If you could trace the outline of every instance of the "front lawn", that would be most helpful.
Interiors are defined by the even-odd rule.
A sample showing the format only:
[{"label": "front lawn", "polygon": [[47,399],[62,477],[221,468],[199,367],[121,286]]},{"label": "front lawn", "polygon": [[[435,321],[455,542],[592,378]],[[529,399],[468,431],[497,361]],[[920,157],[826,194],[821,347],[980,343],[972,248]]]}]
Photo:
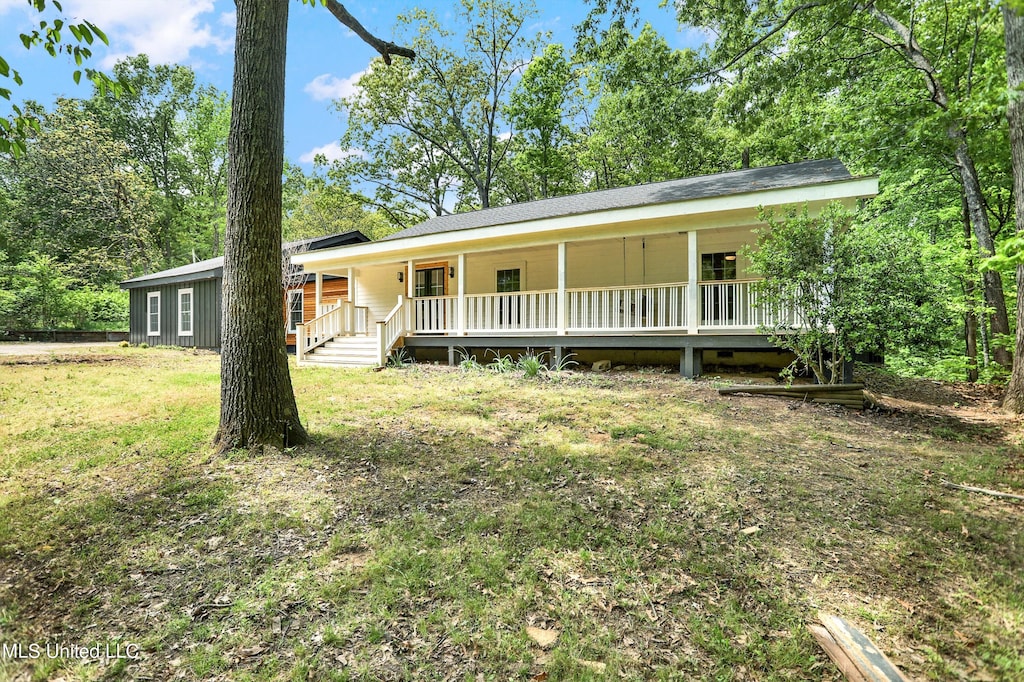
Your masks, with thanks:
[{"label": "front lawn", "polygon": [[[913,390],[886,403],[897,410],[864,413],[766,398],[717,396],[712,383],[656,373],[561,373],[535,379],[428,366],[370,372],[308,367],[293,372],[301,413],[316,444],[293,451],[243,452],[216,458],[209,445],[217,422],[218,356],[184,351],[124,349],[116,352],[0,364],[0,644],[0,679],[348,680],[842,679],[805,629],[820,609],[843,616],[865,632],[909,675],[926,679],[1024,679],[1024,504],[941,487],[942,479],[1024,493],[1021,423],[995,411],[985,396],[939,386],[953,398],[925,406]],[[108,645],[133,657],[88,661],[27,655],[31,644]]]}]

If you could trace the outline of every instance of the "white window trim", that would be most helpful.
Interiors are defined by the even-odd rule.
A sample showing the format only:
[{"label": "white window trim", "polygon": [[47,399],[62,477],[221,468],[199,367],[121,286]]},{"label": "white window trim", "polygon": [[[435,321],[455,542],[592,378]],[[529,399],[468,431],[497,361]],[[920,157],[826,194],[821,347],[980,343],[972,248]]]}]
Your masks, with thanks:
[{"label": "white window trim", "polygon": [[[192,288],[177,289],[178,303],[178,308],[177,312],[178,322],[178,336],[192,337],[194,333],[195,307],[195,300]],[[189,295],[190,306],[189,313],[189,330],[185,332],[182,328],[182,308],[181,304],[183,295]]]},{"label": "white window trim", "polygon": [[[158,290],[153,292],[147,292],[146,318],[147,336],[160,336],[160,331],[161,301],[161,296]],[[152,314],[151,301],[156,299],[156,327],[154,331],[152,325]]]},{"label": "white window trim", "polygon": [[297,333],[297,328],[292,325],[292,306],[291,302],[294,294],[297,294],[300,301],[301,308],[304,312],[304,289],[298,288],[300,289],[291,289],[286,291],[286,309],[287,313],[286,322],[286,326],[288,334],[293,334]]}]

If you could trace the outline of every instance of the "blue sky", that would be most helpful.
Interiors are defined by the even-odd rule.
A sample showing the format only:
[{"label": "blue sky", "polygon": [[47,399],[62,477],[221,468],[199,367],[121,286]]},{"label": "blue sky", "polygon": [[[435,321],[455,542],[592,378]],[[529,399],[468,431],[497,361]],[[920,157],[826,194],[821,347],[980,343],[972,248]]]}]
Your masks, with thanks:
[{"label": "blue sky", "polygon": [[[107,69],[120,58],[140,53],[149,54],[152,63],[177,63],[191,65],[200,80],[229,92],[232,74],[234,19],[233,0],[63,0],[62,6],[69,17],[91,20],[107,34],[111,45],[97,48],[90,66]],[[344,130],[344,120],[333,110],[332,99],[350,92],[354,81],[376,53],[334,19],[322,6],[312,7],[293,0],[290,11],[286,93],[286,156],[310,169],[314,152],[331,156],[340,153],[337,142]],[[57,96],[89,97],[89,85],[76,86],[71,77],[75,65],[66,57],[51,58],[42,50],[25,51],[17,35],[31,29],[40,16],[23,0],[0,0],[0,53],[24,78],[25,86],[4,83],[13,90],[12,102],[33,99],[49,106]],[[457,0],[400,0],[392,2],[345,2],[346,7],[373,33],[385,39],[392,35],[396,16],[415,7],[432,9],[440,18],[453,11]],[[571,45],[575,39],[573,28],[587,13],[586,3],[540,0],[538,16],[528,35],[542,30],[552,33],[552,41]],[[642,14],[678,47],[695,42],[692,35],[678,30],[672,12],[653,3]],[[7,103],[0,99],[0,109],[6,113]]]}]

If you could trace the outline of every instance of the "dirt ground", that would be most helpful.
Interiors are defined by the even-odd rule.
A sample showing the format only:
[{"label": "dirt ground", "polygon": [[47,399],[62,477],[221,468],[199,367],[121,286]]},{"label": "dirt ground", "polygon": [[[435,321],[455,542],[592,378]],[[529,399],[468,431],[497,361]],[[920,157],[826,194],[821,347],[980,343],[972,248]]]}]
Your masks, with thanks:
[{"label": "dirt ground", "polygon": [[118,342],[53,343],[45,342],[0,342],[0,357],[23,357],[72,353],[107,351],[118,347]]}]

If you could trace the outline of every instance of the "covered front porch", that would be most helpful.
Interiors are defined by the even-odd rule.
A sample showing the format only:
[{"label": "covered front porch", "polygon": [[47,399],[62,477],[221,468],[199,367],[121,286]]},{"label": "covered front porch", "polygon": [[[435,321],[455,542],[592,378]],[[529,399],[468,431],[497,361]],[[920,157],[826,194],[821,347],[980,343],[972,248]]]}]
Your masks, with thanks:
[{"label": "covered front porch", "polygon": [[[754,240],[750,227],[709,229],[568,242],[495,250],[442,254],[315,273],[318,281],[326,274],[343,274],[351,284],[347,301],[317,301],[324,314],[299,330],[298,358],[339,336],[376,337],[377,361],[382,365],[392,348],[414,338],[460,337],[465,340],[487,337],[526,341],[532,337],[633,337],[655,335],[756,335],[761,327],[792,315],[760,306],[742,247]],[[629,347],[626,338],[615,342]]]}]

